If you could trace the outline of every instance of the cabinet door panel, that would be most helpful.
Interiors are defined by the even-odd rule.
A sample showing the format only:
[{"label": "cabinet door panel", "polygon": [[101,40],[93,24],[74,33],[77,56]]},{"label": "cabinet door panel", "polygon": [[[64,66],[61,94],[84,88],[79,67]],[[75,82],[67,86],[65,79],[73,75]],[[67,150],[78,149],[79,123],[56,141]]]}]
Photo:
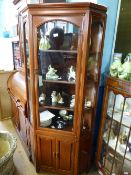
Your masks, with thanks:
[{"label": "cabinet door panel", "polygon": [[57,166],[56,168],[61,170],[70,171],[72,170],[73,154],[73,149],[74,145],[73,142],[72,142],[68,140],[57,140],[57,146],[56,150],[57,150],[56,154],[57,160]]},{"label": "cabinet door panel", "polygon": [[48,137],[38,136],[37,141],[38,139],[38,155],[39,165],[41,166],[50,167],[54,167],[55,165],[55,158],[54,160],[55,156],[55,139],[52,137]]}]

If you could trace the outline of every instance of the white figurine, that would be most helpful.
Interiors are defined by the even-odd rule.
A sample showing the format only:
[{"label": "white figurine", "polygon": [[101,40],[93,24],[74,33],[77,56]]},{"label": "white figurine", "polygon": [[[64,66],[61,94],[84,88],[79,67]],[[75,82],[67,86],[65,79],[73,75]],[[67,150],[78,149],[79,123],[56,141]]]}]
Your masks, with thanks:
[{"label": "white figurine", "polygon": [[52,104],[57,104],[57,96],[56,91],[52,91],[51,97],[52,99]]},{"label": "white figurine", "polygon": [[42,93],[39,98],[39,102],[40,104],[44,104],[46,96],[44,93]]},{"label": "white figurine", "polygon": [[91,107],[91,101],[85,99],[85,108],[87,108]]},{"label": "white figurine", "polygon": [[56,74],[57,70],[55,70],[55,69],[50,66],[52,65],[49,65],[48,70],[48,72],[46,74],[46,79],[53,80],[58,80],[59,76]]},{"label": "white figurine", "polygon": [[70,106],[72,109],[75,105],[75,95],[72,95],[72,98],[70,102]]},{"label": "white figurine", "polygon": [[60,93],[58,93],[57,97],[57,101],[59,104],[63,104],[64,102],[62,97]]},{"label": "white figurine", "polygon": [[68,77],[68,81],[75,81],[76,79],[76,71],[75,73],[74,69],[72,65],[69,69]]}]

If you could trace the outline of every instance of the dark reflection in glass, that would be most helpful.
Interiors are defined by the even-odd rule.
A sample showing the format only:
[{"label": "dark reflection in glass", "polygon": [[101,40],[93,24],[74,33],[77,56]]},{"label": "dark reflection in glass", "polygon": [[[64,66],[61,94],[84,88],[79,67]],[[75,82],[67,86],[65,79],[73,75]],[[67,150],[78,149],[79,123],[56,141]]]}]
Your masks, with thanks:
[{"label": "dark reflection in glass", "polygon": [[[46,76],[44,75],[47,73],[49,65],[53,65],[54,68],[62,72],[61,70],[64,69],[64,57],[62,53],[60,52],[46,52],[40,49],[40,57],[41,65],[42,75]],[[46,47],[49,47],[49,50],[59,50],[62,45],[64,41],[64,33],[63,29],[62,29],[58,27],[54,27],[51,31],[49,37],[48,42]],[[42,34],[41,35],[42,37]]]}]

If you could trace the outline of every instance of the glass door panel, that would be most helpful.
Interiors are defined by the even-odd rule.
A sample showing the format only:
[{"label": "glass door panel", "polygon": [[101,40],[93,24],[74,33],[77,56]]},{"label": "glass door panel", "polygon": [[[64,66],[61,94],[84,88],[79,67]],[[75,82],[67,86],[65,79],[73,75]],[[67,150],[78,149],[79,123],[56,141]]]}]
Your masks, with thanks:
[{"label": "glass door panel", "polygon": [[103,40],[102,35],[103,37],[104,27],[103,22],[98,18],[92,16],[92,21],[90,31],[90,36],[89,53],[89,58],[87,57],[88,58],[87,62],[86,79],[84,91],[85,97],[84,103],[83,108],[84,106],[83,123],[83,133],[84,131],[85,130],[91,130],[93,127],[95,111],[96,104],[97,90],[99,83],[99,76],[101,61],[102,39]]},{"label": "glass door panel", "polygon": [[[131,132],[131,119],[130,121],[131,115],[131,99],[127,98],[120,94],[116,94],[112,91],[109,91],[108,98],[107,112],[106,117],[104,130],[103,137],[102,147],[101,158],[100,162],[104,168],[108,175],[114,173],[120,175],[126,172],[130,173],[131,171],[129,167],[128,163],[131,162],[131,148],[130,144]],[[128,167],[128,171],[127,171],[125,167]]]},{"label": "glass door panel", "polygon": [[24,24],[24,31],[23,29],[24,33],[24,45],[25,53],[24,51],[25,55],[25,60],[26,74],[26,84],[27,98],[27,109],[29,120],[32,121],[31,116],[31,96],[30,91],[31,93],[30,88],[30,70],[29,55],[29,51],[28,36],[28,28],[27,24],[28,25],[26,21]]},{"label": "glass door panel", "polygon": [[47,22],[42,25],[37,29],[38,47],[38,75],[39,79],[38,83],[39,95],[39,117],[40,115],[39,123],[41,127],[45,127],[62,130],[73,131],[74,116],[75,98],[76,81],[77,77],[76,78],[77,72],[77,55],[78,33],[78,27],[68,22],[57,20],[52,20],[54,21]]},{"label": "glass door panel", "polygon": [[98,73],[100,68],[101,62],[100,58],[101,58],[102,42],[103,38],[102,38],[104,30],[104,27],[103,22],[96,18],[92,18],[91,30],[90,45],[89,52],[88,67],[88,71],[87,69],[88,75],[88,79],[93,79],[94,81],[98,81],[98,77],[99,77]]}]

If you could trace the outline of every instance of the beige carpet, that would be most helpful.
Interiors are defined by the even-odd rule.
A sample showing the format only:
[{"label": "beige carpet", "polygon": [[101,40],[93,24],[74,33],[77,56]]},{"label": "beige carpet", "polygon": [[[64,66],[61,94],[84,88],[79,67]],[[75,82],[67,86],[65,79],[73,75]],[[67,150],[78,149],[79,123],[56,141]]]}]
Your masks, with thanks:
[{"label": "beige carpet", "polygon": [[[9,118],[8,120],[0,121],[0,130],[5,130],[10,132],[16,136],[17,140],[17,148],[14,154],[14,162],[16,170],[15,175],[58,175],[56,174],[47,173],[43,173],[37,174],[35,170],[35,169],[30,161],[29,161],[23,148],[20,141],[14,128],[11,120]],[[98,175],[98,174],[95,170],[91,170],[91,172],[87,174],[90,175]],[[81,175],[88,175],[84,173],[84,174]]]}]

